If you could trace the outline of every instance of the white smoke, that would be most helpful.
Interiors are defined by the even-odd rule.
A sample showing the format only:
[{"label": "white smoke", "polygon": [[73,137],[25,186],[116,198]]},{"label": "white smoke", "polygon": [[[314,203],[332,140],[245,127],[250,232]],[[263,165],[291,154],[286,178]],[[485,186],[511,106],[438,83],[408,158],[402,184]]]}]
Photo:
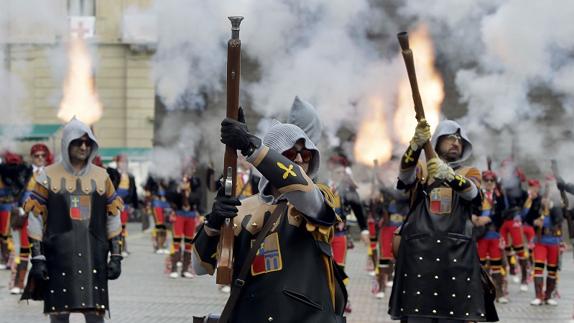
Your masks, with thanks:
[{"label": "white smoke", "polygon": [[[11,0],[0,0],[0,96],[3,100],[0,106],[0,113],[2,117],[1,124],[6,131],[0,132],[0,151],[17,149],[17,139],[28,134],[31,130],[31,120],[29,116],[30,111],[24,108],[35,100],[30,97],[26,82],[20,75],[28,73],[32,67],[29,60],[17,55],[31,43],[38,43],[42,44],[53,43],[65,28],[67,21],[62,11],[62,7],[57,0],[29,0],[25,1]],[[18,53],[12,58],[13,51]]]},{"label": "white smoke", "polygon": [[[296,94],[315,105],[320,115],[328,137],[332,143],[337,143],[335,133],[343,123],[353,128],[370,102],[366,98],[374,93],[383,92],[388,63],[374,42],[367,37],[368,33],[382,26],[393,25],[382,10],[373,7],[368,0],[349,1],[343,0],[312,0],[266,1],[243,0],[234,2],[189,0],[157,0],[147,9],[129,8],[129,12],[150,14],[157,18],[158,26],[157,49],[152,62],[152,77],[159,96],[169,111],[184,109],[203,111],[206,107],[206,98],[221,102],[224,92],[227,55],[226,44],[231,35],[231,26],[227,16],[240,15],[246,17],[241,25],[242,55],[254,64],[242,65],[241,104],[249,104],[248,109],[264,117],[276,117],[283,121]],[[205,141],[206,135],[185,136],[176,132],[187,127],[205,127],[216,140],[210,148],[219,147],[219,124],[224,113],[210,111],[190,120],[166,123],[160,130],[160,137],[164,132],[176,142],[184,140],[198,144]],[[256,71],[246,69],[256,64]]]},{"label": "white smoke", "polygon": [[[549,167],[548,159],[553,158],[568,160],[573,157],[572,133],[568,134],[574,122],[572,117],[574,88],[573,66],[574,40],[574,25],[570,22],[574,11],[574,3],[567,0],[559,0],[550,2],[530,0],[436,1],[414,1],[408,0],[400,11],[405,16],[427,22],[430,27],[442,59],[452,70],[457,71],[455,81],[461,102],[467,105],[468,113],[461,121],[470,131],[477,153],[494,155],[499,161],[509,156],[513,140],[503,140],[507,136],[514,137],[514,145],[521,159],[532,159],[537,161],[541,170],[545,172]],[[551,100],[537,98],[532,94],[541,88],[545,90],[545,96],[557,97],[562,107],[549,106]]]},{"label": "white smoke", "polygon": [[[243,56],[256,64],[243,64],[242,103],[264,117],[276,117],[283,120],[296,94],[316,105],[331,144],[337,143],[335,134],[342,124],[353,128],[368,109],[368,97],[376,93],[385,101],[385,109],[393,109],[398,80],[405,76],[404,66],[397,56],[395,34],[401,26],[412,27],[421,22],[429,26],[437,52],[437,60],[455,73],[454,86],[446,91],[457,91],[460,102],[469,112],[459,121],[469,130],[478,156],[492,155],[496,162],[509,157],[513,145],[521,158],[540,160],[540,167],[545,167],[549,155],[564,161],[574,157],[574,149],[564,140],[572,139],[574,76],[574,63],[572,56],[574,45],[574,25],[569,21],[574,14],[574,2],[563,0],[549,2],[530,0],[418,0],[396,1],[377,6],[368,0],[347,1],[343,0],[235,1],[162,0],[155,2],[146,12],[157,17],[158,27],[157,51],[153,60],[153,77],[158,93],[169,110],[187,109],[204,110],[211,101],[223,102],[225,81],[226,43],[230,36],[230,24],[226,17],[232,15],[245,15],[240,34],[243,45]],[[177,141],[193,142],[195,148],[210,138],[211,148],[219,146],[218,128],[223,112],[208,111],[184,122],[160,130],[169,133],[188,127],[199,127],[200,133],[169,135]],[[556,98],[561,107],[548,107],[549,101],[537,99],[534,94],[540,87]],[[562,114],[549,122],[549,112]],[[367,35],[380,35],[376,40]],[[256,71],[247,69],[256,65]]]}]

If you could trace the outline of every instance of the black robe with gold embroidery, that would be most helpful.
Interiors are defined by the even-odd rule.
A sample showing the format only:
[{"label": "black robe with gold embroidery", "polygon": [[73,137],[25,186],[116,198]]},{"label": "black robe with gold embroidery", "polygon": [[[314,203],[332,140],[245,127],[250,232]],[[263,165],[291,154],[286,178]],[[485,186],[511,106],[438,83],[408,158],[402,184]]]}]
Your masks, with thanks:
[{"label": "black robe with gold embroidery", "polygon": [[[399,181],[400,188],[410,189],[413,202],[408,216],[400,232],[402,238],[397,257],[393,287],[389,303],[389,314],[395,319],[404,319],[414,317],[447,319],[461,321],[496,321],[497,317],[491,300],[486,300],[481,281],[481,268],[476,247],[476,242],[472,236],[471,214],[474,205],[482,200],[480,195],[471,201],[464,200],[452,188],[440,183],[428,184],[420,172],[416,182],[407,187]],[[480,172],[475,168],[457,168],[456,173],[480,184]]]},{"label": "black robe with gold embroidery", "polygon": [[[333,261],[330,243],[334,233],[333,226],[336,216],[332,207],[333,195],[322,186],[315,186],[302,169],[279,154],[264,147],[259,153],[254,164],[271,183],[282,193],[297,191],[303,193],[318,189],[325,195],[321,214],[305,215],[290,204],[287,210],[280,217],[277,225],[269,232],[251,266],[251,271],[247,278],[239,299],[231,316],[230,322],[326,322],[345,322],[343,315],[347,295],[341,275]],[[277,205],[265,202],[260,194],[243,200],[238,214],[234,219],[235,240],[234,249],[234,279],[238,275],[254,240]],[[194,245],[194,257],[208,273],[213,274],[216,263],[216,252],[219,236],[209,237],[205,230],[201,229],[196,237]]]},{"label": "black robe with gold embroidery", "polygon": [[[42,231],[31,230],[29,234],[31,238],[41,242],[47,266],[49,280],[37,282],[30,276],[22,299],[44,299],[44,313],[78,312],[83,311],[106,311],[109,307],[107,277],[107,265],[110,239],[121,232],[121,223],[118,218],[110,221],[110,217],[118,217],[123,205],[121,198],[116,194],[112,183],[104,169],[93,165],[87,174],[78,177],[67,173],[60,163],[45,168],[44,172],[37,176],[24,206],[25,210],[40,218],[43,225]],[[32,290],[41,286],[43,290]]]}]

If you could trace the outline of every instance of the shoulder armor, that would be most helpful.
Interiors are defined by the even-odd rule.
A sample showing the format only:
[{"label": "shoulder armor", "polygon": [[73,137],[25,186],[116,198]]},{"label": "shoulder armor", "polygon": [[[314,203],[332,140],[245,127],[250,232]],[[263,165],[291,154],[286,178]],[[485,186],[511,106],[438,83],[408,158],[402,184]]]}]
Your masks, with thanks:
[{"label": "shoulder armor", "polygon": [[[96,190],[98,194],[103,195],[106,191],[106,180],[108,179],[108,175],[105,169],[95,165],[90,165],[90,168],[87,174],[80,176],[75,176],[66,171],[62,163],[58,163],[47,167],[39,174],[38,178],[39,178],[38,182],[54,193],[58,193],[64,189],[71,193],[81,190],[82,193],[89,194]],[[78,183],[79,178],[80,187],[77,187]],[[42,174],[45,174],[46,178],[42,177]]]},{"label": "shoulder armor", "polygon": [[234,232],[236,236],[243,230],[245,230],[252,234],[259,232],[263,227],[265,215],[268,212],[273,212],[278,205],[267,204],[261,199],[259,195],[255,195],[242,200],[241,199],[241,204],[238,208],[238,214],[234,219]]}]

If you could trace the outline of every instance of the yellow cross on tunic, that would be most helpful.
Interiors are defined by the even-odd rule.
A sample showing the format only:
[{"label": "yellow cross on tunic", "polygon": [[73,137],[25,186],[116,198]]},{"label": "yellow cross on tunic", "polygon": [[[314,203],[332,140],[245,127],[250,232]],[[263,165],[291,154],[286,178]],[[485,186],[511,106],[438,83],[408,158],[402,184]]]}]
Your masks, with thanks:
[{"label": "yellow cross on tunic", "polygon": [[459,181],[458,185],[461,186],[466,183],[466,182],[465,178],[459,175],[457,175],[456,174],[455,179]]},{"label": "yellow cross on tunic", "polygon": [[282,163],[281,162],[277,162],[277,166],[281,169],[285,171],[285,172],[282,177],[283,179],[287,179],[290,175],[294,177],[298,176],[297,175],[293,170],[293,164],[289,164],[289,166],[288,167]]}]

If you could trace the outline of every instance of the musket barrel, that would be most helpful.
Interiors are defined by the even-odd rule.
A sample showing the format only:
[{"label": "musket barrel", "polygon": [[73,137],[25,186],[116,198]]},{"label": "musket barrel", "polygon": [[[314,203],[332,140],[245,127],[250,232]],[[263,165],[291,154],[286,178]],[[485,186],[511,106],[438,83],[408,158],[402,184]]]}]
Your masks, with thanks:
[{"label": "musket barrel", "polygon": [[[414,103],[416,118],[418,120],[425,118],[425,115],[416,75],[413,53],[409,46],[408,33],[406,32],[401,32],[397,34],[398,41],[401,47],[401,52],[404,59],[410,84],[411,85],[412,95]],[[425,156],[427,161],[436,156],[434,149],[428,140],[424,146]]]},{"label": "musket barrel", "polygon": [[[231,38],[228,42],[227,81],[227,98],[226,117],[237,120],[238,116],[241,67],[241,41],[239,38],[240,24],[243,19],[240,15],[228,17],[231,22],[232,28]],[[233,221],[227,219],[221,229],[220,238],[216,280],[217,284],[229,285],[232,280],[234,235],[233,226]],[[230,146],[226,146],[224,159],[225,193],[228,196],[236,196],[237,163],[237,151]]]}]

